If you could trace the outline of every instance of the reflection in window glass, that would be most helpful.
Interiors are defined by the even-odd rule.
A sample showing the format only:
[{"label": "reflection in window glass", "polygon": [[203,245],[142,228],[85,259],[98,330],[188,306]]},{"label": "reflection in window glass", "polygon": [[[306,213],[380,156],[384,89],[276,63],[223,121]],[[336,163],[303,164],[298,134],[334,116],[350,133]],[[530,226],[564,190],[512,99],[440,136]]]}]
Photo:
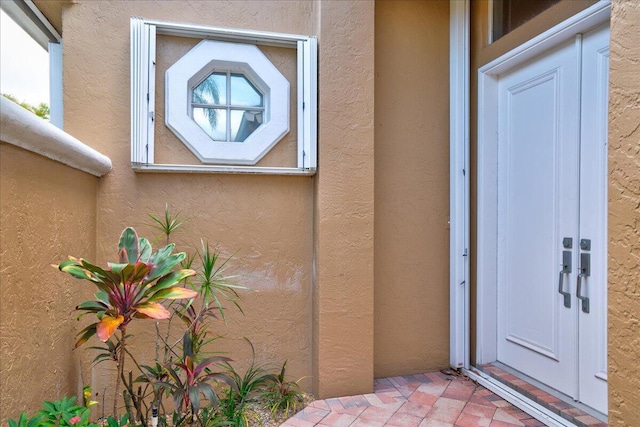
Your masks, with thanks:
[{"label": "reflection in window glass", "polygon": [[215,109],[213,108],[193,108],[193,120],[215,141],[227,141],[227,110],[220,108]]},{"label": "reflection in window glass", "polygon": [[227,89],[226,88],[226,73],[213,73],[193,89],[193,104],[221,105],[220,104],[224,105],[227,103],[226,96]]},{"label": "reflection in window glass", "polygon": [[493,15],[492,41],[494,42],[500,38],[536,16],[560,1],[561,0],[494,0],[492,13]]},{"label": "reflection in window glass", "polygon": [[252,134],[263,122],[263,111],[235,110],[231,110],[231,136],[233,141],[238,142],[244,142],[248,136]]},{"label": "reflection in window glass", "polygon": [[235,106],[260,107],[262,106],[262,96],[256,88],[242,75],[231,75],[230,79],[231,93],[231,104]]},{"label": "reflection in window glass", "polygon": [[192,89],[192,118],[214,141],[225,142],[243,142],[257,129],[264,123],[264,96],[244,75],[227,72],[214,72]]}]

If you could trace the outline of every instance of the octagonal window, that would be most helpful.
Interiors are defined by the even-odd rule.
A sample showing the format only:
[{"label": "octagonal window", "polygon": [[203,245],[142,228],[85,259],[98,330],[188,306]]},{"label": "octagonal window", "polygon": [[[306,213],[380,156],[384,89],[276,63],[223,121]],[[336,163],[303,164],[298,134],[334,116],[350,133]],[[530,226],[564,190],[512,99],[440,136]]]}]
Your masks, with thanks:
[{"label": "octagonal window", "polygon": [[203,40],[175,63],[166,72],[166,89],[165,93],[166,113],[166,124],[183,143],[204,163],[255,165],[289,130],[289,82],[255,45],[207,40]]},{"label": "octagonal window", "polygon": [[242,74],[234,74],[230,72],[213,72],[192,90],[191,96],[192,116],[195,122],[210,136],[213,141],[232,142],[243,142],[264,123],[264,95]]}]

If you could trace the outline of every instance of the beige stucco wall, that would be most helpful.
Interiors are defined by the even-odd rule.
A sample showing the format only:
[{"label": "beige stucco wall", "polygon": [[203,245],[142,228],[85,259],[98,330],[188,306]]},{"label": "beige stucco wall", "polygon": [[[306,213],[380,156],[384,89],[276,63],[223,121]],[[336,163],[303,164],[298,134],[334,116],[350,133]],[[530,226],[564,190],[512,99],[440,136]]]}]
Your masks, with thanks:
[{"label": "beige stucco wall", "polygon": [[87,367],[90,361],[81,351],[73,351],[78,324],[72,311],[76,304],[91,296],[88,286],[51,268],[71,255],[93,258],[95,254],[95,225],[97,178],[54,161],[0,141],[0,389],[0,424],[6,424],[7,418],[17,418],[23,410],[33,416],[45,400],[52,400],[77,394],[82,385],[91,383]]},{"label": "beige stucco wall", "polygon": [[614,426],[635,426],[640,418],[640,167],[640,3],[634,0],[614,0],[612,6],[610,60],[609,147],[609,285],[608,289],[609,307],[608,315],[609,365],[609,425]]},{"label": "beige stucco wall", "polygon": [[366,393],[373,389],[373,281],[374,127],[373,122],[374,100],[374,2],[366,1],[323,1],[318,4],[319,46],[319,172],[315,179],[314,224],[315,271],[316,277],[314,289],[314,387],[320,397]]},{"label": "beige stucco wall", "polygon": [[449,360],[449,121],[449,6],[447,1],[377,1],[376,5],[375,64],[376,68],[375,101],[375,376],[380,377],[409,374],[447,367]]},{"label": "beige stucco wall", "polygon": [[[215,350],[226,351],[241,367],[246,366],[249,350],[242,337],[252,340],[260,362],[282,363],[285,359],[291,378],[309,377],[301,384],[323,396],[371,391],[373,373],[373,2],[364,1],[318,2],[302,1],[277,2],[255,1],[212,2],[115,1],[66,3],[62,9],[65,103],[65,130],[112,158],[113,170],[99,185],[97,208],[97,261],[104,262],[113,258],[118,235],[125,226],[134,225],[142,235],[153,235],[147,214],[161,212],[165,203],[191,219],[177,236],[179,245],[198,244],[201,236],[220,247],[226,255],[234,253],[228,273],[239,275],[238,282],[252,289],[242,292],[244,316],[230,309],[228,325],[216,324],[216,329],[227,338],[217,341]],[[315,177],[201,174],[135,174],[129,165],[129,16],[245,29],[314,35],[320,39],[319,105],[320,171]],[[186,162],[194,160],[183,147],[169,148],[175,137],[159,128],[155,144],[165,144],[161,157]],[[136,333],[139,347],[153,338],[152,325],[140,322]],[[288,53],[282,59],[282,72],[291,76],[292,56]],[[94,379],[96,389],[103,389],[106,381],[100,366]],[[168,37],[159,37],[158,47],[177,48]],[[174,51],[158,52],[158,62],[168,63]],[[160,109],[163,81],[160,73],[156,88]],[[295,125],[285,144],[289,144],[295,133]],[[274,57],[282,53],[271,48]],[[160,116],[157,125],[163,126]]]},{"label": "beige stucco wall", "polygon": [[[235,254],[227,274],[239,275],[236,282],[252,290],[242,292],[244,316],[229,306],[228,324],[216,324],[214,329],[226,338],[215,342],[211,350],[227,352],[241,371],[247,364],[250,352],[244,336],[254,344],[258,362],[281,364],[287,359],[289,373],[293,379],[311,375],[311,297],[313,179],[308,177],[291,177],[256,175],[175,174],[135,174],[130,166],[129,20],[131,16],[209,25],[300,34],[314,33],[313,2],[146,2],[86,2],[74,3],[63,10],[64,45],[65,130],[111,158],[114,166],[111,174],[102,181],[98,189],[97,226],[97,261],[104,262],[114,259],[118,236],[124,227],[132,224],[141,235],[152,237],[157,234],[149,225],[148,214],[160,214],[166,204],[189,220],[175,239],[181,249],[193,252],[200,244],[200,238],[220,248],[226,256]],[[153,353],[153,323],[141,321],[138,325],[131,347],[142,354],[140,362],[148,363]],[[160,146],[176,139],[174,135],[158,132],[155,143]],[[104,388],[106,379],[100,374],[104,367],[97,367],[95,390]],[[159,60],[165,61],[166,54],[173,54],[176,46],[172,44],[167,51],[158,52]],[[159,94],[165,82],[161,73],[156,87]],[[162,49],[168,41],[159,39],[158,48]],[[306,380],[304,387],[310,389],[310,381]]]}]

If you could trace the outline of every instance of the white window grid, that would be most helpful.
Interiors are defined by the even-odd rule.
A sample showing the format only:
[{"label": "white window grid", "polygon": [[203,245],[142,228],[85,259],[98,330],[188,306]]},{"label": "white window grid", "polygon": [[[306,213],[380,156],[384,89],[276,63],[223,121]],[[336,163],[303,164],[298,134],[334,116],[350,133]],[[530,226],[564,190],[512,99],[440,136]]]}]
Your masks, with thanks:
[{"label": "white window grid", "polygon": [[[226,111],[227,117],[231,117],[231,111],[258,111],[262,113],[265,113],[264,100],[257,106],[235,105],[231,102],[232,97],[231,92],[232,85],[231,82],[231,76],[240,76],[244,77],[252,88],[264,99],[265,95],[261,90],[257,88],[245,74],[241,73],[234,73],[228,70],[226,71],[215,71],[216,74],[220,74],[225,76],[226,84],[225,103],[196,103],[192,98],[190,103],[192,115],[194,108],[212,108],[217,110]],[[227,120],[225,132],[226,136],[225,142],[232,142],[231,135],[231,120]],[[192,95],[195,88],[190,90]],[[210,73],[205,79],[209,77]]]}]

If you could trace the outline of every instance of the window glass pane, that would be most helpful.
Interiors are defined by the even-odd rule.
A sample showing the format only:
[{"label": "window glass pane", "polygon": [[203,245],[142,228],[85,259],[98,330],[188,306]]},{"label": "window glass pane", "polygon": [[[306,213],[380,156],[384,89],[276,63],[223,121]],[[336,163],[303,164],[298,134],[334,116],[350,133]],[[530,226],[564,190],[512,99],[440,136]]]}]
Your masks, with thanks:
[{"label": "window glass pane", "polygon": [[30,110],[40,116],[48,119],[48,108],[44,109],[41,105],[43,103],[48,105],[50,100],[49,87],[49,53],[15,22],[4,10],[0,10],[0,62],[1,66],[0,79],[0,91],[15,98],[17,103],[27,103],[37,111]]},{"label": "window glass pane", "polygon": [[493,0],[493,32],[492,36],[493,42],[497,40],[544,11],[560,1],[561,0]]},{"label": "window glass pane", "polygon": [[227,103],[226,96],[226,73],[213,73],[193,89],[193,95],[192,102],[198,104],[206,104],[223,105]]},{"label": "window glass pane", "polygon": [[263,122],[263,111],[241,110],[231,110],[231,140],[237,142],[244,142]]},{"label": "window glass pane", "polygon": [[252,107],[259,107],[263,106],[263,98],[259,91],[242,75],[232,74],[230,79],[231,81],[231,105],[235,106]]},{"label": "window glass pane", "polygon": [[193,108],[193,120],[215,141],[227,141],[226,135],[227,119],[227,112],[225,109],[203,108]]}]

